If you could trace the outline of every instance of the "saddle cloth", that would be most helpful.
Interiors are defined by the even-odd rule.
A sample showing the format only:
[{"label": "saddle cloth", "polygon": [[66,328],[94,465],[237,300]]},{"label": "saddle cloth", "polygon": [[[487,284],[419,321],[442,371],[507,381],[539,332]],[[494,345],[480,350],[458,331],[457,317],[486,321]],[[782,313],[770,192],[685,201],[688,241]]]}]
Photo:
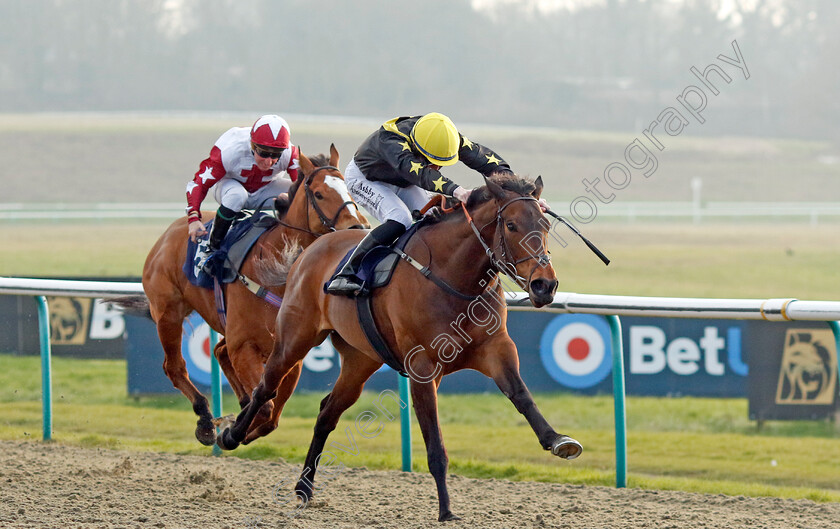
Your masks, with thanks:
[{"label": "saddle cloth", "polygon": [[[252,247],[262,234],[277,223],[276,219],[268,213],[259,212],[254,214],[246,213],[244,217],[235,221],[224,240],[219,250],[213,253],[207,261],[208,267],[213,273],[207,273],[201,265],[207,253],[207,247],[209,243],[209,235],[201,239],[197,244],[188,239],[187,255],[182,269],[191,284],[204,288],[213,288],[214,278],[218,278],[220,283],[229,283],[237,279],[237,273]],[[205,224],[209,234],[212,229],[213,218]]]},{"label": "saddle cloth", "polygon": [[[391,246],[377,246],[371,249],[363,258],[356,276],[363,281],[363,287],[357,297],[369,296],[373,290],[387,285],[390,281],[400,255],[393,250],[403,251],[409,240],[426,221],[421,220],[415,223]],[[326,286],[344,265],[356,247],[354,245],[345,255],[340,262],[333,275],[323,287],[326,293]]]}]

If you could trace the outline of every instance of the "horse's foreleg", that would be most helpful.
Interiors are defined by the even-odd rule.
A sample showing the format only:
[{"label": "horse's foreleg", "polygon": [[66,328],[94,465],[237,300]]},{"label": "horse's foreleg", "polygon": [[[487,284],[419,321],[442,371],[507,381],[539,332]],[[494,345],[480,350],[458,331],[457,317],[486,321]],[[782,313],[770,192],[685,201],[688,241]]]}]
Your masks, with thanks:
[{"label": "horse's foreleg", "polygon": [[579,456],[583,450],[580,443],[568,436],[556,432],[542,415],[520,375],[517,356],[515,348],[511,341],[498,355],[491,354],[484,356],[484,364],[477,369],[493,379],[503,394],[509,398],[516,408],[526,419],[537,436],[542,447],[557,456],[566,459],[573,459]]},{"label": "horse's foreleg", "polygon": [[[331,393],[322,400],[320,411],[316,420],[313,436],[304,464],[304,469],[296,486],[296,494],[305,504],[313,497],[314,479],[328,437],[335,428],[342,414],[358,400],[366,381],[382,364],[369,358],[338,339],[334,338],[334,344],[342,353],[342,361],[341,372]],[[331,470],[326,470],[333,461],[324,461],[321,467],[328,475],[341,467],[340,463]],[[334,459],[335,455],[330,453]]]},{"label": "horse's foreleg", "polygon": [[298,362],[286,375],[282,380],[274,398],[271,402],[273,405],[270,411],[270,416],[265,420],[261,422],[257,416],[246,435],[243,444],[247,444],[260,437],[267,435],[277,428],[283,408],[295,389],[300,377],[302,369],[302,362]]},{"label": "horse's foreleg", "polygon": [[446,482],[446,476],[448,468],[448,456],[444,446],[439,422],[437,406],[437,382],[419,383],[415,381],[411,386],[411,393],[416,415],[422,432],[427,450],[428,467],[435,481],[437,489],[439,502],[439,521],[455,520],[459,518],[450,511],[450,500]]},{"label": "horse's foreleg", "polygon": [[263,406],[277,395],[277,390],[283,379],[317,342],[313,337],[299,337],[295,339],[290,338],[287,342],[275,343],[275,349],[269,357],[264,369],[262,378],[254,390],[249,403],[240,412],[233,427],[225,430],[217,436],[216,441],[217,445],[226,450],[233,450],[243,442],[254,419]]},{"label": "horse's foreleg", "polygon": [[195,433],[197,439],[203,444],[209,446],[215,442],[215,429],[212,423],[213,418],[210,410],[208,401],[192,383],[189,378],[185,362],[181,353],[182,322],[183,318],[167,317],[157,320],[157,330],[165,355],[163,369],[175,388],[179,390],[191,401],[195,414],[199,417]]}]

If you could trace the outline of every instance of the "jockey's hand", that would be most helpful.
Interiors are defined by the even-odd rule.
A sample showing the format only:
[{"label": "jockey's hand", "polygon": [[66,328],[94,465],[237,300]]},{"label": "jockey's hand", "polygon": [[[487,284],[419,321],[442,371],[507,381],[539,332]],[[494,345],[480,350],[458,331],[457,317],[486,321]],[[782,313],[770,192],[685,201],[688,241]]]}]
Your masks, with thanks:
[{"label": "jockey's hand", "polygon": [[469,197],[473,190],[466,189],[460,186],[453,191],[452,196],[457,200],[461,202],[466,203]]},{"label": "jockey's hand", "polygon": [[546,200],[542,198],[541,198],[537,200],[542,212],[546,212],[549,208],[549,206]]},{"label": "jockey's hand", "polygon": [[195,221],[189,223],[188,229],[189,237],[192,242],[197,243],[199,238],[207,234],[207,230],[201,221]]}]

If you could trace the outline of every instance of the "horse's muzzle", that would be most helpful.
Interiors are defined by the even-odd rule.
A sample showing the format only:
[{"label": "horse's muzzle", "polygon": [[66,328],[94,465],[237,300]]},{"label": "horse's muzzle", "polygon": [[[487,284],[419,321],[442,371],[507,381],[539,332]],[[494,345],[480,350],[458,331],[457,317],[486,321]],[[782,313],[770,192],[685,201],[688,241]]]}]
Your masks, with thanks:
[{"label": "horse's muzzle", "polygon": [[529,287],[531,303],[538,308],[553,302],[555,292],[559,282],[555,279],[551,280],[542,278],[531,280]]}]

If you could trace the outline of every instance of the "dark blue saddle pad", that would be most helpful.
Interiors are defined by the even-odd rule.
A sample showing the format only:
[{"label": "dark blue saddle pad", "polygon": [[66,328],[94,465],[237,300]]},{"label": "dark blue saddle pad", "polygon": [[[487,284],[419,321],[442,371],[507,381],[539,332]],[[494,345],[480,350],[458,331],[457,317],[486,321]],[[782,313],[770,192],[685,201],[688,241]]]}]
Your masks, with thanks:
[{"label": "dark blue saddle pad", "polygon": [[[372,249],[364,256],[356,276],[363,281],[363,288],[359,296],[369,295],[372,290],[385,286],[389,283],[400,256],[391,248],[402,251],[410,239],[426,222],[422,220],[415,223],[391,246],[377,246]],[[333,277],[345,264],[357,246],[353,246],[344,256],[335,271]]]},{"label": "dark blue saddle pad", "polygon": [[221,245],[220,249],[213,253],[206,262],[213,273],[209,274],[200,266],[206,255],[209,239],[209,233],[212,229],[213,218],[205,224],[208,234],[197,243],[188,240],[187,254],[182,270],[192,284],[204,288],[212,288],[214,284],[214,278],[218,278],[220,283],[229,283],[236,279],[238,271],[253,245],[262,234],[277,223],[276,219],[268,213],[259,212],[253,215],[248,214],[243,218],[235,221]]}]

